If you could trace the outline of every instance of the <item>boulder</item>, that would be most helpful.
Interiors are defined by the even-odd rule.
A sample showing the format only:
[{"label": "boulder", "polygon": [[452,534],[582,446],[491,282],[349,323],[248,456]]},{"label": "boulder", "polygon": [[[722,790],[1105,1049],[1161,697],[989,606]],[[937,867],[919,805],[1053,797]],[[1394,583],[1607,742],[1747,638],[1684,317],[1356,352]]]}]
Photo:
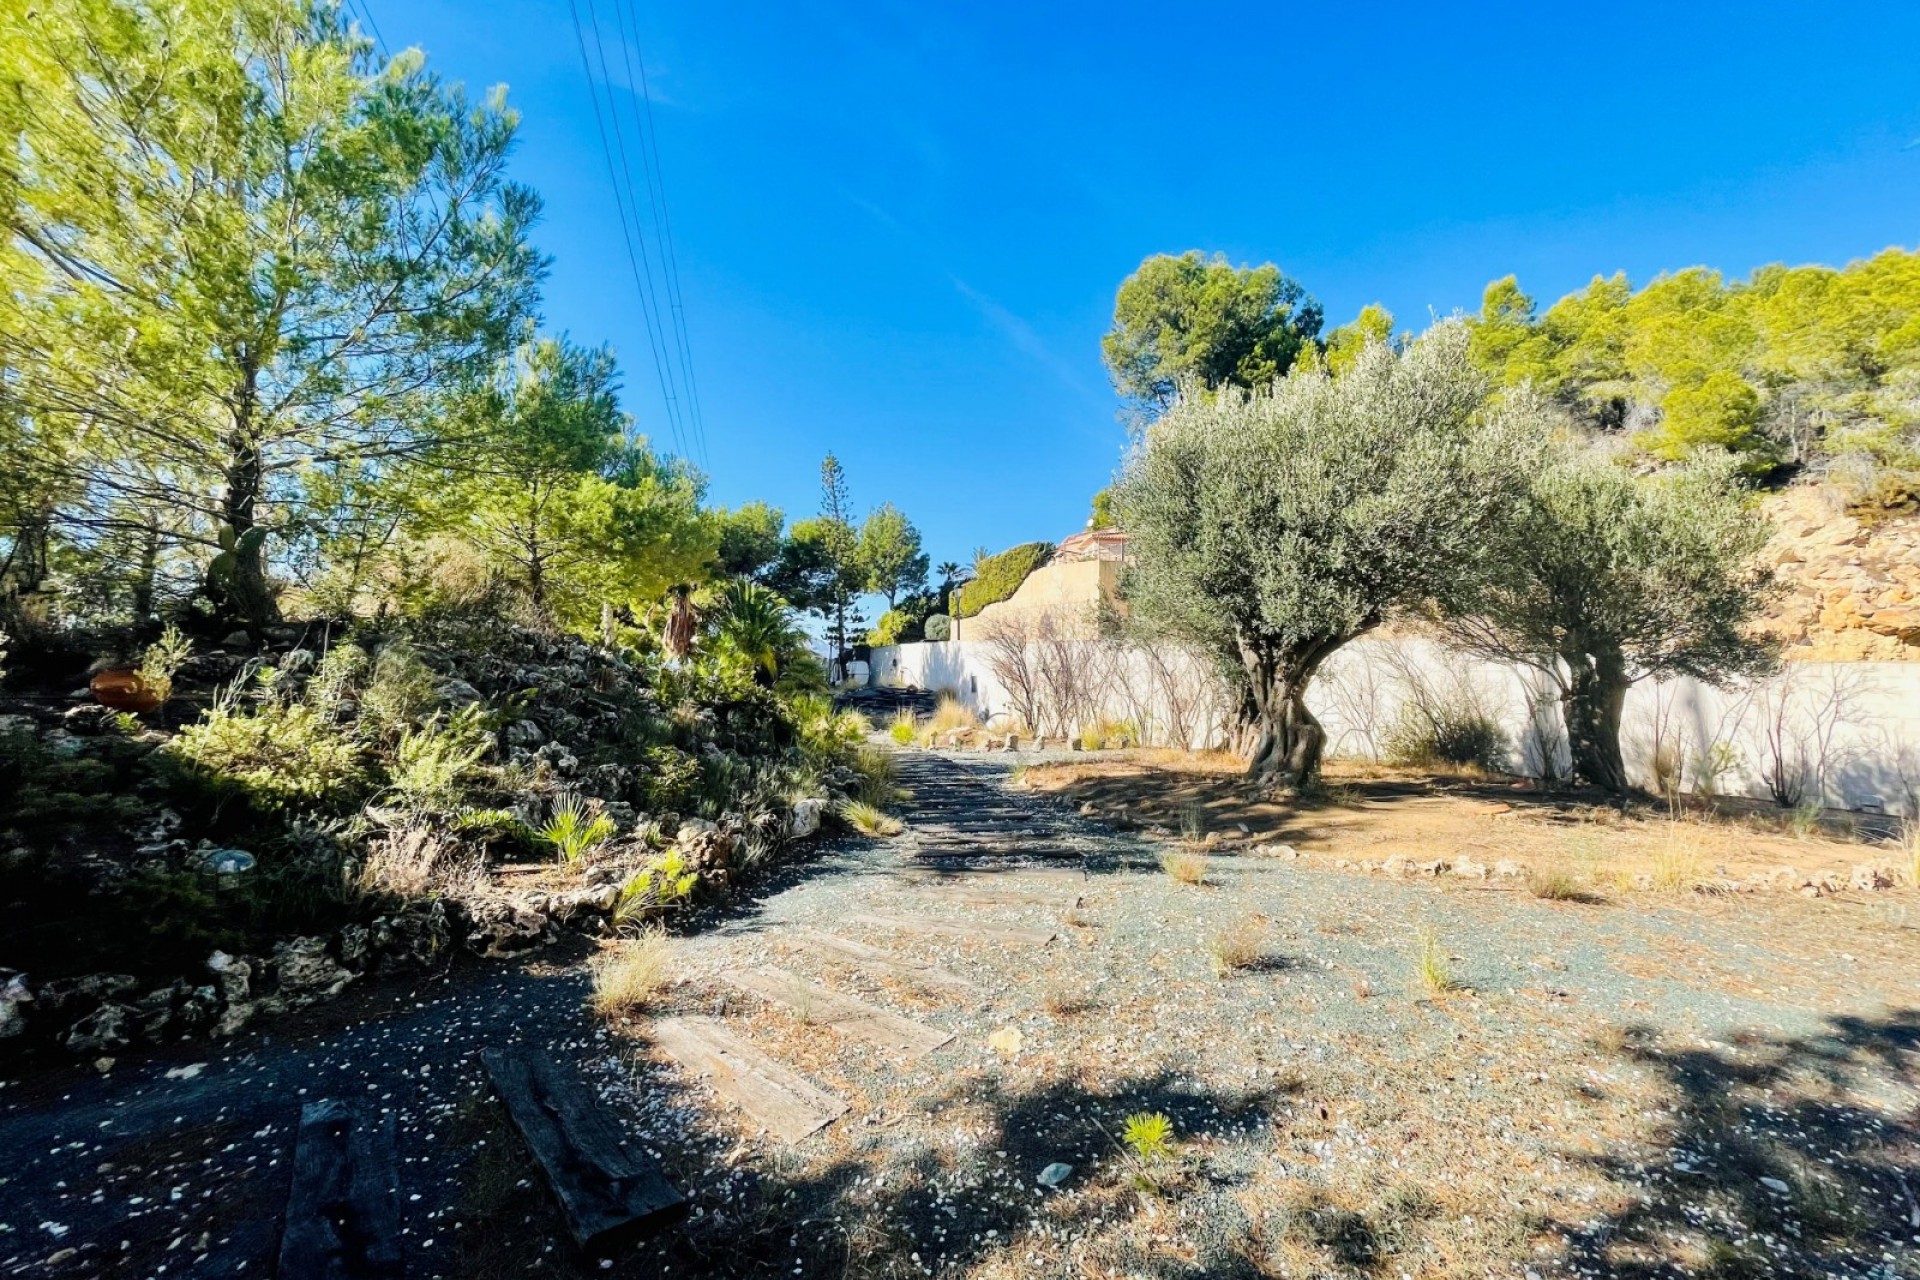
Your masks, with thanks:
[{"label": "boulder", "polygon": [[339,965],[330,953],[328,937],[310,936],[277,943],[274,948],[274,962],[280,997],[290,1005],[303,1005],[336,995],[357,976]]},{"label": "boulder", "polygon": [[543,946],[549,939],[549,917],[522,904],[501,900],[466,903],[469,922],[466,944],[472,951],[486,958],[506,958]]},{"label": "boulder", "polygon": [[109,1002],[103,1004],[73,1025],[61,1039],[67,1050],[80,1055],[106,1053],[118,1050],[131,1043],[132,1025],[136,1016],[135,1011],[127,1005]]},{"label": "boulder", "polygon": [[805,797],[794,802],[790,814],[787,831],[788,838],[797,840],[812,837],[820,830],[828,802],[824,797]]},{"label": "boulder", "polygon": [[429,967],[444,953],[452,939],[452,926],[444,900],[435,899],[427,902],[411,904],[395,914],[374,919],[369,930],[369,949],[375,972],[385,972],[397,969]]},{"label": "boulder", "polygon": [[230,1005],[244,1003],[250,998],[252,966],[246,959],[230,956],[222,951],[215,951],[207,962],[207,968],[214,977],[223,1001]]},{"label": "boulder", "polygon": [[511,746],[537,747],[546,741],[546,735],[539,725],[531,719],[521,719],[508,726],[505,731],[505,740]]},{"label": "boulder", "polygon": [[1852,868],[1847,886],[1852,890],[1869,892],[1892,888],[1894,883],[1893,875],[1889,869],[1870,863],[1861,863]]},{"label": "boulder", "polygon": [[1451,871],[1455,877],[1470,879],[1486,879],[1489,873],[1487,866],[1463,858],[1452,866]]},{"label": "boulder", "polygon": [[435,697],[442,703],[454,707],[463,707],[481,701],[481,695],[469,682],[456,678],[449,678],[438,683],[434,690]]},{"label": "boulder", "polygon": [[1516,860],[1510,859],[1500,859],[1493,866],[1493,876],[1498,879],[1514,879],[1523,878],[1526,874],[1526,868]]},{"label": "boulder", "polygon": [[25,1028],[24,1006],[33,1002],[33,997],[23,973],[9,972],[0,983],[0,1040],[20,1034]]}]

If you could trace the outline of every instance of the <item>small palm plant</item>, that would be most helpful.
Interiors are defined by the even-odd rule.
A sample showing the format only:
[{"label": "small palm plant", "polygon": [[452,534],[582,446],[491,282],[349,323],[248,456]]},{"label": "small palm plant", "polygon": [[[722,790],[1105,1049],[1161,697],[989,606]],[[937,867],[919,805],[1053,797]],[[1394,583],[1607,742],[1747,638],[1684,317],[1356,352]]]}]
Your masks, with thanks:
[{"label": "small palm plant", "polygon": [[1173,1124],[1165,1114],[1157,1112],[1140,1112],[1127,1116],[1120,1139],[1135,1166],[1134,1187],[1145,1193],[1158,1193],[1163,1189],[1154,1175],[1155,1169],[1170,1159],[1174,1153]]},{"label": "small palm plant", "polygon": [[569,864],[576,863],[587,853],[613,836],[617,828],[612,818],[603,812],[593,810],[576,795],[568,792],[555,801],[551,817],[538,834]]}]

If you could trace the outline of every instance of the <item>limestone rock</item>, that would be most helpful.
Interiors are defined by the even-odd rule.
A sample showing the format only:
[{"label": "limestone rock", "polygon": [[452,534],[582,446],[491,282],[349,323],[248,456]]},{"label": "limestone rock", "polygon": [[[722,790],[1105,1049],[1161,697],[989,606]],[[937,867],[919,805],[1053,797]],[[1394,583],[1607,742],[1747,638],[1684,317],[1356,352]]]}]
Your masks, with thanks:
[{"label": "limestone rock", "polygon": [[110,1002],[103,1004],[68,1030],[62,1038],[62,1042],[68,1050],[78,1055],[97,1054],[115,1051],[131,1043],[131,1025],[135,1018],[135,1011],[126,1005]]},{"label": "limestone rock", "polygon": [[20,1034],[25,1029],[25,1017],[22,1006],[32,1003],[34,998],[29,988],[24,973],[12,972],[0,983],[0,1040]]},{"label": "limestone rock", "polygon": [[794,802],[788,824],[787,834],[790,839],[804,839],[815,835],[820,829],[828,803],[824,797],[805,797]]},{"label": "limestone rock", "polygon": [[548,941],[548,916],[524,906],[500,899],[466,904],[469,917],[468,948],[487,958],[505,958],[538,948]]},{"label": "limestone rock", "polygon": [[329,952],[329,939],[324,936],[310,936],[277,943],[274,948],[274,963],[280,997],[291,1005],[301,1005],[337,995],[357,976],[339,965]]}]

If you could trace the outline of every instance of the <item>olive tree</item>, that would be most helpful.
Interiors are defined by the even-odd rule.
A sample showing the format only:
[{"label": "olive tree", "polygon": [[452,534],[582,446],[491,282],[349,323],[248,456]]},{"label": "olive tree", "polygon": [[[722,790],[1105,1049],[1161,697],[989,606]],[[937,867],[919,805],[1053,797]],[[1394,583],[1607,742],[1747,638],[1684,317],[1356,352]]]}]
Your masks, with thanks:
[{"label": "olive tree", "polygon": [[1620,741],[1623,705],[1631,685],[1649,677],[1686,675],[1721,685],[1769,666],[1771,648],[1745,629],[1766,600],[1771,574],[1756,561],[1770,529],[1739,482],[1733,460],[1701,457],[1684,466],[1651,475],[1636,475],[1601,452],[1567,440],[1530,474],[1526,495],[1506,520],[1475,609],[1450,624],[1456,638],[1484,656],[1532,665],[1547,675],[1558,689],[1575,776],[1614,793],[1628,789]]},{"label": "olive tree", "polygon": [[1244,680],[1247,713],[1259,731],[1249,773],[1264,785],[1297,788],[1315,779],[1326,737],[1306,702],[1314,674],[1339,647],[1381,625],[1394,608],[1436,602],[1449,609],[1469,593],[1488,556],[1500,515],[1520,490],[1525,444],[1503,413],[1489,414],[1483,381],[1470,364],[1464,327],[1444,322],[1399,354],[1379,342],[1367,344],[1344,373],[1331,374],[1318,362],[1300,366],[1270,388],[1182,398],[1146,431],[1125,462],[1117,501],[1136,561],[1126,587],[1135,610],[1231,660]]}]

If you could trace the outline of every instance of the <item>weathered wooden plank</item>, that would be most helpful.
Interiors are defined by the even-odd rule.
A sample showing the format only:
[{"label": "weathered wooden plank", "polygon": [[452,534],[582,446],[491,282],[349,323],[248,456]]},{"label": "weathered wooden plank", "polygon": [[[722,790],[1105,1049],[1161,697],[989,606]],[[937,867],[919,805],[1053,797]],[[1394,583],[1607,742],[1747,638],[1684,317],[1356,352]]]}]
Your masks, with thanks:
[{"label": "weathered wooden plank", "polygon": [[340,1101],[327,1099],[303,1105],[297,1136],[291,1185],[276,1275],[283,1280],[395,1280],[403,1274],[399,1252],[399,1216],[396,1198],[397,1174],[392,1113],[372,1122]]},{"label": "weathered wooden plank", "polygon": [[625,1134],[606,1106],[578,1077],[559,1068],[545,1055],[528,1049],[488,1049],[482,1055],[491,1080],[560,1204],[574,1240],[586,1251],[601,1252],[678,1223],[689,1210],[683,1195],[669,1183],[655,1161]]},{"label": "weathered wooden plank", "polygon": [[848,1104],[781,1065],[733,1033],[715,1019],[669,1018],[656,1020],[651,1027],[654,1042],[689,1071],[707,1077],[716,1092],[787,1143],[796,1143],[847,1112]]},{"label": "weathered wooden plank", "polygon": [[825,1025],[880,1047],[912,1056],[922,1056],[951,1041],[952,1035],[853,998],[769,965],[755,970],[730,970],[720,975],[729,984],[795,1010],[810,1024]]},{"label": "weathered wooden plank", "polygon": [[862,968],[892,975],[929,986],[960,992],[972,992],[974,985],[964,977],[926,962],[825,932],[806,929],[796,929],[775,941],[786,945],[805,948],[841,959],[856,962]]},{"label": "weathered wooden plank", "polygon": [[1026,944],[1041,945],[1051,941],[1055,935],[1051,930],[978,921],[955,921],[938,918],[877,912],[851,914],[845,918],[852,921],[911,931]]}]

